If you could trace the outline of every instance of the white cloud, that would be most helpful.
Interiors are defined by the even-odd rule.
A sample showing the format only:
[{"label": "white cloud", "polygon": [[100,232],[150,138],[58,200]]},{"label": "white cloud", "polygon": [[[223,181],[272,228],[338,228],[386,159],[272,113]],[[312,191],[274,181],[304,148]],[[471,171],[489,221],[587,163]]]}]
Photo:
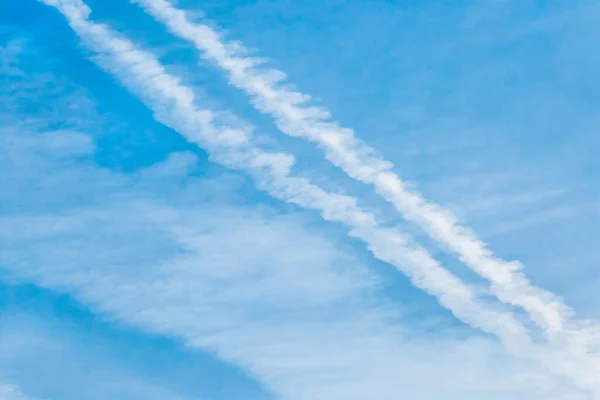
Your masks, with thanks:
[{"label": "white cloud", "polygon": [[202,53],[204,58],[212,62],[227,72],[230,82],[250,95],[256,108],[265,113],[272,115],[281,131],[292,136],[301,137],[319,144],[325,151],[327,158],[355,179],[374,185],[378,193],[395,206],[405,218],[420,225],[445,248],[453,252],[474,271],[491,282],[491,290],[502,302],[523,308],[544,331],[550,339],[568,341],[582,334],[582,326],[570,320],[573,311],[552,293],[533,286],[521,271],[522,267],[519,262],[508,262],[496,257],[480,239],[470,230],[461,226],[455,216],[447,210],[426,201],[419,193],[409,191],[404,183],[392,170],[392,164],[380,159],[373,149],[355,137],[353,131],[342,127],[336,122],[331,120],[329,112],[319,107],[307,105],[310,100],[309,96],[278,84],[287,77],[279,70],[259,67],[265,61],[245,55],[249,52],[239,43],[227,43],[221,40],[220,35],[207,25],[193,23],[186,13],[173,7],[168,0],[135,0],[150,14],[165,24],[171,32],[193,43]]},{"label": "white cloud", "polygon": [[[249,370],[283,398],[298,399],[330,398],[363,399],[371,396],[383,399],[407,395],[424,399],[479,397],[494,398],[548,398],[531,384],[538,381],[540,389],[554,384],[524,364],[507,357],[495,343],[483,338],[464,339],[414,332],[398,323],[403,307],[377,297],[377,279],[350,254],[345,254],[318,228],[306,223],[302,213],[281,214],[266,207],[212,202],[199,194],[212,186],[198,177],[196,184],[159,198],[153,194],[161,192],[162,181],[146,171],[129,178],[84,164],[67,166],[58,160],[50,162],[69,170],[73,180],[54,187],[45,186],[43,194],[67,192],[75,181],[96,197],[84,207],[73,207],[65,197],[55,210],[38,213],[2,215],[0,257],[15,277],[72,294],[100,312],[143,330],[180,339],[190,346],[210,351]],[[171,165],[188,156],[181,154],[149,170],[173,171],[173,179],[182,171]],[[53,177],[32,163],[36,176],[31,182],[43,183]],[[22,130],[17,137],[29,142],[34,139]],[[93,188],[114,188],[106,193]]]},{"label": "white cloud", "polygon": [[10,384],[4,384],[0,383],[0,395],[3,400],[35,400],[35,399],[24,394],[19,390],[18,386]]},{"label": "white cloud", "polygon": [[[526,364],[508,358],[495,343],[484,339],[464,340],[425,335],[417,340],[391,321],[393,305],[370,298],[376,292],[364,267],[338,249],[321,229],[302,223],[302,214],[282,216],[270,209],[190,200],[206,198],[200,183],[172,196],[184,198],[189,207],[172,206],[176,199],[159,197],[160,187],[150,190],[159,170],[176,174],[186,170],[167,164],[140,175],[144,181],[135,186],[135,180],[97,168],[91,164],[71,165],[42,152],[18,171],[46,195],[29,201],[44,203],[46,198],[56,199],[51,207],[3,216],[0,258],[15,275],[58,290],[68,291],[96,309],[143,329],[179,338],[191,346],[199,346],[252,371],[284,398],[397,398],[402,395],[427,399],[483,396],[487,398],[548,398],[532,386],[532,379],[541,379],[540,387],[558,385],[555,396],[568,395],[558,382],[548,382]],[[80,205],[69,203],[67,198],[74,191],[85,194]],[[26,129],[17,126],[19,138],[25,137]],[[50,142],[62,142],[60,131],[50,134],[60,136]],[[19,202],[18,197],[6,197],[3,201]],[[55,180],[55,171],[60,171],[63,179]],[[90,151],[84,145],[79,151]]]},{"label": "white cloud", "polygon": [[[541,348],[531,343],[526,330],[513,315],[476,301],[472,289],[443,268],[426,252],[396,230],[378,228],[373,215],[364,212],[356,207],[354,198],[328,193],[306,180],[290,177],[288,173],[294,158],[288,154],[265,152],[249,143],[251,131],[234,128],[219,120],[218,116],[210,110],[196,108],[194,92],[180,84],[177,78],[168,74],[152,54],[139,50],[135,45],[106,26],[85,19],[90,12],[86,4],[76,0],[62,0],[57,3],[58,9],[66,16],[71,26],[84,40],[88,46],[98,52],[98,62],[138,96],[155,114],[155,118],[209,151],[215,160],[229,167],[249,171],[256,180],[258,186],[277,198],[306,208],[319,210],[324,219],[341,222],[351,228],[350,235],[361,239],[369,245],[369,249],[378,259],[390,263],[410,277],[414,285],[437,297],[441,304],[462,320],[477,328],[496,335],[508,349],[547,368],[551,373],[566,376],[577,386],[585,390],[598,390],[596,379],[596,360],[580,357],[586,350],[588,331],[576,331],[569,343],[569,352],[557,352],[552,348]],[[536,304],[543,304],[542,298],[532,298]],[[385,172],[384,177],[392,176]]]},{"label": "white cloud", "polygon": [[[171,188],[169,182],[186,175],[195,158],[187,153],[172,154],[166,161],[128,176],[95,166],[91,158],[95,149],[88,137],[74,130],[48,130],[41,124],[22,123],[16,115],[5,115],[0,140],[0,170],[10,172],[0,176],[20,186],[20,195],[3,192],[0,228],[0,262],[14,278],[71,294],[105,316],[149,332],[176,338],[194,349],[206,350],[247,369],[281,397],[293,399],[336,398],[350,399],[414,397],[425,399],[480,397],[503,399],[514,398],[548,398],[543,388],[556,385],[527,364],[508,357],[496,343],[481,337],[467,339],[415,331],[399,322],[404,309],[412,304],[391,304],[378,289],[378,278],[330,236],[301,212],[284,214],[264,204],[251,205],[235,196],[239,181],[226,176],[189,179],[184,187]],[[21,346],[4,336],[0,350],[4,370],[9,372],[24,350],[40,355],[45,347],[34,338]],[[132,387],[141,387],[144,381],[131,381]],[[10,337],[27,338],[21,330]],[[567,390],[558,386],[553,394]],[[118,365],[104,367],[119,370]],[[73,115],[62,113],[67,120]]]}]

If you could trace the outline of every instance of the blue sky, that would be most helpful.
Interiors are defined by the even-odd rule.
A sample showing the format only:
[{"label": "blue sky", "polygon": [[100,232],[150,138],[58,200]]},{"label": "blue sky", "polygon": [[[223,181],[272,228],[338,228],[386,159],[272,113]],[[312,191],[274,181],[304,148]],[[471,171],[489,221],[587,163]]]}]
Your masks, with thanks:
[{"label": "blue sky", "polygon": [[[600,199],[597,122],[600,101],[598,5],[592,1],[445,1],[417,2],[348,0],[178,1],[176,5],[160,0],[25,0],[0,2],[0,391],[1,399],[293,399],[592,399],[600,393],[596,377],[600,372],[599,273]],[[301,103],[295,90],[311,97]],[[253,67],[251,57],[266,58]]]}]

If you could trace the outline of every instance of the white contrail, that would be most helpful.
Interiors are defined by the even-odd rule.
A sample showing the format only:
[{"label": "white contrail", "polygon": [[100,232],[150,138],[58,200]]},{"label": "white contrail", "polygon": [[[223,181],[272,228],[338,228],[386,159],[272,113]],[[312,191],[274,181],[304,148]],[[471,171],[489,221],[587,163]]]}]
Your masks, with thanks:
[{"label": "white contrail", "polygon": [[139,49],[130,41],[114,32],[106,25],[91,22],[88,18],[91,11],[81,0],[38,0],[58,9],[67,19],[71,27],[98,56],[94,60],[114,76],[152,110],[156,120],[180,133],[188,140],[206,149],[214,160],[228,167],[249,172],[260,188],[278,199],[320,212],[324,219],[342,223],[350,228],[350,235],[364,241],[376,258],[391,264],[410,277],[413,284],[437,298],[441,305],[450,310],[456,317],[473,326],[496,336],[511,352],[536,362],[553,374],[565,376],[579,389],[589,391],[597,390],[594,372],[582,370],[575,359],[531,343],[527,330],[511,313],[491,308],[477,301],[471,288],[442,267],[428,253],[395,230],[379,228],[374,216],[359,209],[354,198],[326,192],[305,179],[289,176],[293,158],[290,154],[266,152],[250,143],[250,132],[222,123],[213,111],[197,108],[193,91],[182,85],[176,77],[169,75],[152,54]]},{"label": "white contrail", "polygon": [[255,106],[261,111],[272,115],[281,131],[291,136],[301,137],[317,143],[326,153],[327,158],[353,178],[374,185],[378,193],[393,205],[406,219],[422,226],[431,237],[459,256],[460,260],[481,276],[489,280],[493,294],[502,302],[523,308],[544,331],[548,338],[555,338],[566,330],[566,323],[574,313],[555,295],[532,285],[521,271],[522,265],[516,261],[508,262],[496,257],[472,231],[459,225],[457,219],[452,213],[424,200],[420,193],[408,191],[400,177],[392,171],[392,164],[379,158],[369,146],[355,137],[353,131],[342,127],[330,118],[330,113],[319,107],[307,105],[311,97],[279,85],[286,75],[275,69],[259,68],[263,61],[245,55],[246,51],[239,43],[225,43],[217,32],[206,25],[191,22],[184,11],[175,8],[166,0],[131,0],[138,3],[152,16],[166,25],[172,33],[191,42],[203,53],[203,57],[227,71],[230,82],[250,95]]}]

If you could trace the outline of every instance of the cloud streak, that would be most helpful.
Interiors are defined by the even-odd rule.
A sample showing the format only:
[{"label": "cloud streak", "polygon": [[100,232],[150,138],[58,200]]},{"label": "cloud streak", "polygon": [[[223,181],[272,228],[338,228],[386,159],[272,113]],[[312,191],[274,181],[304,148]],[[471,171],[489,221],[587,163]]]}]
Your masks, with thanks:
[{"label": "cloud streak", "polygon": [[571,334],[583,335],[583,332],[568,332],[570,320],[574,313],[556,295],[532,285],[522,271],[522,265],[516,261],[508,262],[497,257],[489,250],[487,245],[470,230],[459,225],[457,218],[450,212],[424,199],[419,193],[408,190],[401,178],[392,171],[393,165],[389,162],[380,159],[372,148],[354,136],[353,131],[339,125],[325,109],[308,104],[312,97],[280,85],[285,78],[285,73],[274,69],[261,67],[265,60],[247,56],[247,51],[239,42],[227,43],[209,26],[191,22],[184,11],[175,8],[166,0],[134,0],[147,12],[166,26],[170,32],[193,43],[205,58],[227,72],[231,84],[241,89],[251,96],[254,106],[262,112],[272,115],[281,131],[291,136],[303,138],[316,143],[324,150],[328,159],[354,179],[374,185],[378,194],[391,203],[408,220],[418,224],[433,238],[453,253],[476,273],[490,281],[491,290],[498,299],[504,303],[523,308],[544,331],[548,339],[562,339]]},{"label": "cloud streak", "polygon": [[[184,352],[194,359],[202,349],[241,367],[264,384],[268,390],[283,399],[396,399],[403,396],[422,399],[511,398],[548,399],[548,394],[572,393],[572,388],[560,380],[549,381],[549,375],[505,353],[497,342],[454,326],[448,315],[440,319],[449,329],[423,331],[402,317],[407,312],[412,315],[422,301],[408,298],[400,304],[387,297],[379,285],[382,276],[367,268],[350,248],[338,248],[329,231],[303,211],[283,211],[263,203],[251,204],[234,194],[243,189],[244,179],[230,181],[230,172],[210,178],[189,177],[186,168],[200,161],[188,153],[172,153],[167,160],[131,174],[121,174],[96,165],[91,158],[101,149],[82,146],[69,157],[54,158],[54,153],[65,154],[56,144],[75,143],[109,127],[104,120],[86,134],[47,130],[45,119],[39,127],[23,128],[17,117],[8,121],[11,130],[0,129],[0,153],[13,155],[0,158],[0,168],[26,184],[20,196],[35,197],[38,205],[58,195],[53,207],[36,211],[32,204],[0,218],[0,259],[15,278],[73,295],[103,320],[136,328],[143,335],[171,337],[186,344]],[[99,391],[96,398],[138,398],[129,394],[140,384],[149,399],[167,399],[161,381],[181,395],[172,377],[149,375],[137,369],[129,371],[146,377],[138,382],[124,381],[123,391]],[[11,379],[30,389],[21,378],[35,379],[35,369],[21,363],[2,364],[2,358],[15,352],[15,341],[0,339],[0,370],[11,372]],[[86,347],[76,360],[88,371],[95,365],[113,376],[125,377],[122,362],[97,365],[105,357]],[[27,358],[39,368],[44,358],[54,360],[67,349],[51,345],[53,353],[44,355],[36,339],[33,345],[18,339],[24,353],[12,360]],[[174,367],[200,385],[210,379],[200,372],[178,364]],[[258,398],[253,390],[234,390],[234,395],[206,395],[210,398]],[[75,338],[60,331],[56,337],[68,347],[77,346]],[[14,331],[14,339],[23,338],[24,330],[12,322],[0,326]],[[113,378],[105,377],[97,382],[81,381],[84,386],[96,389]],[[421,325],[440,310],[420,310]],[[227,376],[228,387],[237,387],[238,378]],[[38,390],[51,398],[69,397]],[[136,339],[125,345],[147,347]],[[21,205],[20,197],[2,203]],[[44,330],[35,325],[26,330],[37,333]],[[76,378],[72,376],[66,390],[71,390]],[[127,359],[132,353],[115,351]],[[56,181],[57,172],[67,178]],[[57,118],[71,114],[65,109]],[[173,183],[186,179],[184,186]],[[69,199],[80,198],[74,205]],[[15,161],[29,159],[26,164]]]},{"label": "cloud streak", "polygon": [[[3,210],[17,208],[0,217],[0,259],[10,276],[52,289],[59,294],[70,293],[103,321],[135,328],[141,335],[169,337],[187,344],[182,350],[195,359],[204,350],[243,368],[281,399],[394,399],[405,397],[427,400],[448,399],[531,399],[566,398],[573,388],[521,360],[514,359],[493,340],[457,326],[436,308],[419,309],[423,302],[404,283],[394,286],[407,294],[400,303],[386,296],[390,281],[380,286],[383,276],[367,267],[350,247],[340,246],[332,232],[302,210],[282,210],[264,203],[250,204],[235,193],[245,190],[245,180],[228,172],[211,177],[190,177],[187,171],[201,161],[188,153],[172,153],[167,160],[127,175],[98,166],[92,159],[102,147],[70,146],[70,143],[85,143],[89,136],[112,127],[101,116],[93,129],[74,126],[74,132],[48,130],[48,119],[40,120],[40,126],[24,127],[17,114],[5,122],[13,129],[0,128],[0,169],[23,184],[19,195],[3,200]],[[117,358],[107,364],[105,348],[100,356],[88,343],[73,358],[77,374],[67,373],[64,390],[71,392],[75,382],[94,392],[96,398],[139,398],[130,394],[143,387],[144,399],[167,399],[167,387],[182,395],[174,377],[162,375],[166,369],[189,376],[199,390],[210,378],[187,366],[157,358],[171,367],[147,376],[143,368],[126,371],[131,347],[149,348],[137,339],[127,342]],[[2,327],[14,332],[13,341],[0,336],[0,371],[10,371],[11,380],[32,391],[27,383],[54,370],[55,359],[65,363],[66,350],[80,342],[76,337],[52,330],[58,341],[67,347],[51,345],[52,352],[46,355],[38,340],[23,341],[25,331],[42,334],[43,326],[34,324],[25,330],[8,320]],[[207,395],[209,399],[256,398],[254,390],[236,390],[238,379],[230,376],[213,383],[226,382],[235,394]],[[141,380],[124,379],[122,389],[107,391],[98,387],[106,383],[114,388],[114,377],[139,376]],[[87,375],[90,379],[78,380],[77,375],[98,368],[111,376]],[[71,398],[48,390],[34,391],[50,398]],[[55,117],[57,122],[73,113],[63,108]],[[35,201],[23,209],[22,197]],[[411,324],[417,306],[418,326]],[[89,335],[90,324],[79,325]],[[50,208],[44,207],[50,198],[55,200]],[[44,317],[44,326],[55,326]],[[153,365],[151,355],[144,364]]]},{"label": "cloud streak", "polygon": [[532,344],[526,330],[512,314],[489,307],[477,301],[471,288],[442,267],[423,249],[395,230],[379,228],[373,215],[359,209],[354,198],[328,193],[304,179],[289,176],[294,157],[287,154],[266,152],[251,144],[251,131],[220,123],[217,113],[196,107],[196,98],[190,89],[181,85],[176,77],[168,74],[153,55],[139,49],[131,42],[104,25],[91,22],[88,18],[91,10],[79,0],[39,0],[57,8],[68,20],[70,25],[90,49],[98,53],[96,61],[120,81],[154,112],[155,119],[177,131],[190,141],[209,151],[213,160],[227,167],[248,172],[260,188],[278,199],[320,212],[324,219],[342,223],[350,228],[350,235],[367,243],[371,252],[379,259],[391,264],[410,277],[414,285],[436,297],[440,303],[461,320],[498,337],[506,347],[515,353],[539,363],[554,373],[568,376],[581,389],[594,389],[594,380],[573,365],[573,360],[565,360]]},{"label": "cloud streak", "polygon": [[18,386],[10,384],[0,384],[0,395],[3,400],[37,400],[33,398],[28,396],[27,396],[21,392]]}]

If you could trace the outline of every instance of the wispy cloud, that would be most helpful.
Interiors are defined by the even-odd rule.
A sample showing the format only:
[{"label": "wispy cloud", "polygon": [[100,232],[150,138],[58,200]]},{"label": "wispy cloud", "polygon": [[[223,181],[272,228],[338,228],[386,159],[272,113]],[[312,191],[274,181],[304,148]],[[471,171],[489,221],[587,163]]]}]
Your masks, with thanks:
[{"label": "wispy cloud", "polygon": [[502,302],[523,308],[544,331],[549,338],[560,341],[579,340],[569,335],[585,335],[578,324],[570,320],[574,312],[555,295],[532,285],[522,272],[522,265],[515,261],[508,262],[496,257],[470,229],[461,226],[453,214],[426,200],[418,193],[407,189],[405,184],[392,170],[392,164],[379,158],[372,148],[354,136],[353,131],[339,126],[325,109],[309,104],[311,97],[280,85],[286,75],[277,70],[260,66],[265,60],[247,56],[247,51],[239,42],[225,43],[219,34],[206,25],[191,22],[184,11],[175,8],[166,0],[135,0],[150,14],[166,25],[171,32],[193,43],[203,53],[203,57],[227,71],[231,83],[251,95],[254,105],[261,111],[272,115],[281,131],[289,135],[304,138],[317,143],[326,153],[328,159],[355,179],[374,185],[378,193],[395,206],[406,219],[417,223],[446,248],[458,255],[461,260],[477,273],[491,282],[491,290]]},{"label": "wispy cloud", "polygon": [[[436,296],[442,304],[465,322],[498,336],[508,348],[521,355],[539,362],[555,373],[566,375],[582,388],[595,389],[594,379],[575,365],[576,360],[567,359],[532,345],[524,328],[511,314],[496,310],[476,301],[471,289],[445,270],[422,249],[414,245],[396,231],[378,228],[373,216],[358,209],[353,198],[328,193],[311,184],[307,180],[289,177],[289,172],[293,159],[290,155],[268,153],[250,144],[250,131],[237,129],[219,122],[217,114],[205,109],[197,109],[193,92],[180,84],[175,77],[166,73],[163,68],[151,54],[138,49],[126,39],[113,33],[107,26],[90,22],[88,18],[90,11],[83,3],[75,0],[44,0],[46,4],[54,5],[66,16],[74,30],[82,37],[88,46],[99,53],[98,62],[120,80],[154,111],[156,119],[179,132],[192,142],[197,143],[211,152],[213,159],[229,167],[250,172],[260,187],[280,199],[311,209],[318,209],[325,219],[342,222],[351,228],[351,235],[366,241],[377,258],[392,264],[411,277],[415,285]],[[389,172],[381,172],[383,176],[389,178]]]},{"label": "wispy cloud", "polygon": [[10,384],[4,384],[0,383],[0,395],[3,400],[37,400],[32,397],[27,396],[20,391],[18,386]]},{"label": "wispy cloud", "polygon": [[439,297],[442,304],[475,326],[499,335],[511,347],[518,348],[527,343],[527,336],[522,327],[510,315],[488,309],[475,302],[470,289],[444,269],[423,250],[415,245],[411,248],[407,239],[395,231],[378,228],[373,216],[358,209],[353,198],[325,192],[304,179],[294,178],[288,174],[294,158],[288,154],[267,153],[249,143],[249,132],[218,123],[217,116],[209,110],[197,108],[194,104],[196,100],[192,91],[179,83],[175,77],[166,73],[153,55],[138,49],[130,41],[117,35],[104,25],[93,23],[86,19],[90,12],[84,4],[74,0],[47,2],[57,6],[69,20],[71,25],[90,47],[99,52],[99,62],[139,96],[155,113],[157,119],[184,135],[187,139],[211,151],[214,158],[228,167],[249,171],[258,181],[259,186],[278,198],[307,208],[320,210],[325,219],[342,222],[352,229],[351,234],[367,242],[378,257],[393,264],[413,278],[416,285]]},{"label": "wispy cloud", "polygon": [[[0,156],[0,169],[28,182],[22,196],[32,197],[34,204],[0,217],[0,261],[15,278],[71,294],[106,319],[120,321],[148,334],[172,337],[185,343],[189,352],[206,350],[251,372],[280,398],[387,399],[409,396],[421,399],[512,398],[547,399],[549,393],[573,393],[569,386],[508,355],[497,343],[485,337],[457,338],[451,332],[427,333],[404,325],[402,315],[409,304],[393,304],[380,294],[375,276],[347,249],[338,249],[336,242],[303,212],[282,213],[266,206],[213,198],[216,191],[238,191],[236,180],[195,178],[174,191],[170,183],[184,178],[197,160],[190,153],[175,153],[163,162],[129,176],[110,171],[89,162],[94,150],[85,134],[61,131],[33,131],[12,120],[13,129],[0,128]],[[80,369],[97,372],[82,380],[99,391],[94,398],[103,399],[102,394],[137,394],[125,398],[180,398],[153,379],[150,384],[125,367],[102,360],[92,348],[79,357],[68,350],[78,335],[55,334],[41,344],[36,338],[46,336],[41,326],[55,325],[45,320],[25,333],[13,319],[4,318],[0,330],[0,368],[24,380],[44,370],[9,361],[24,357],[37,367],[59,357]],[[19,209],[20,197],[3,200],[4,209]],[[52,198],[53,208],[40,210],[35,204],[42,204]],[[246,392],[237,396],[207,398],[256,398]],[[192,381],[200,386],[207,378],[200,374]],[[72,196],[80,197],[77,205],[69,201]],[[71,147],[68,143],[88,143]],[[59,170],[63,179],[55,179]]]},{"label": "wispy cloud", "polygon": [[[368,242],[379,257],[392,263],[412,277],[417,285],[440,297],[443,304],[465,319],[477,326],[505,337],[510,345],[518,347],[526,341],[525,334],[519,326],[507,313],[503,315],[484,308],[473,301],[471,290],[442,268],[421,249],[417,247],[409,248],[407,239],[394,231],[377,228],[373,216],[358,209],[353,198],[327,193],[305,180],[289,176],[289,170],[294,158],[288,154],[267,153],[249,143],[249,133],[226,125],[215,125],[217,116],[208,110],[196,108],[194,94],[187,88],[178,83],[177,77],[167,74],[152,54],[137,49],[134,44],[110,31],[106,26],[90,22],[86,19],[90,10],[80,2],[67,0],[56,3],[75,29],[91,47],[110,59],[100,59],[102,65],[116,75],[142,98],[156,113],[157,119],[172,127],[190,140],[212,151],[215,158],[229,167],[250,171],[258,181],[260,186],[278,198],[312,209],[321,210],[325,219],[343,222],[354,230],[350,233]],[[110,61],[119,61],[119,68],[112,68]],[[508,323],[513,331],[505,330],[504,323]],[[493,322],[499,316],[503,323]],[[166,99],[174,105],[169,107]],[[404,264],[410,264],[409,270]]]}]

